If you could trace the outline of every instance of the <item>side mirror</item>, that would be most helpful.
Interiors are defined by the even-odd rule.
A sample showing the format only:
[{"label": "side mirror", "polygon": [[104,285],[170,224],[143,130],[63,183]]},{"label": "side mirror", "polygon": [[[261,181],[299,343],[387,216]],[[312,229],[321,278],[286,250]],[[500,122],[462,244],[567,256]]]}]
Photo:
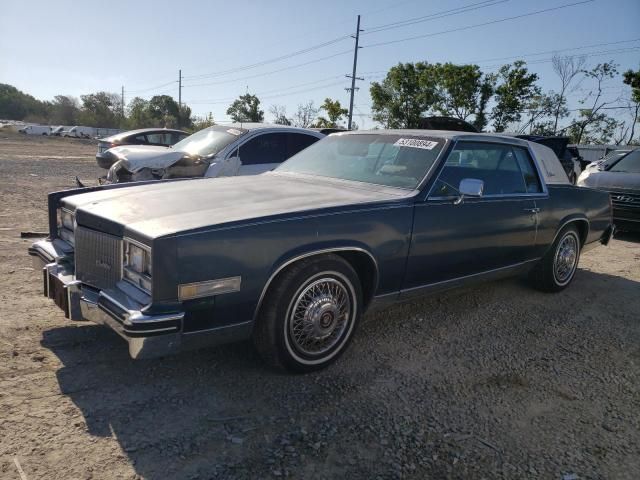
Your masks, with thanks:
[{"label": "side mirror", "polygon": [[465,178],[461,180],[458,190],[459,195],[454,204],[459,204],[463,202],[465,196],[474,197],[482,197],[483,193],[484,186],[484,182],[482,180],[469,178]]}]

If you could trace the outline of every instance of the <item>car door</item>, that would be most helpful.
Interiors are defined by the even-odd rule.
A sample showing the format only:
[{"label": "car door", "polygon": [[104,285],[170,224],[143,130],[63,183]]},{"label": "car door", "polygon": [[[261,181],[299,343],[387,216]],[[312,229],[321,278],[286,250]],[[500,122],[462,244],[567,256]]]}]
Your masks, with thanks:
[{"label": "car door", "polygon": [[[537,225],[536,197],[546,197],[545,189],[528,150],[522,147],[496,143],[459,141],[454,146],[427,197],[418,201],[415,208],[414,223],[406,276],[403,289],[415,289],[516,265],[533,259]],[[484,181],[484,191],[481,197],[474,198],[466,197],[460,203],[457,188],[463,178],[474,178]]]},{"label": "car door", "polygon": [[275,132],[271,133],[260,133],[249,139],[229,156],[239,156],[241,165],[238,171],[238,175],[253,175],[265,172],[271,170],[284,161],[287,157],[287,133],[283,132]]}]

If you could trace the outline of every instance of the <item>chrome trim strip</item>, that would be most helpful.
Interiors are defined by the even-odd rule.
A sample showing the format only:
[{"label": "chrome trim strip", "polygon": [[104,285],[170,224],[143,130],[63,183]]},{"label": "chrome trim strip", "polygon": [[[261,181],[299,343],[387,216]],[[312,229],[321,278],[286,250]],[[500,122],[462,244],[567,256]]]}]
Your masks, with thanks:
[{"label": "chrome trim strip", "polygon": [[587,231],[585,236],[584,243],[581,248],[586,244],[590,230],[590,221],[586,218],[579,217],[577,218],[573,218],[568,220],[561,224],[561,226],[557,229],[552,241],[549,245],[549,248],[551,248],[555,242],[560,232],[564,227],[570,223],[580,221],[587,223]]},{"label": "chrome trim strip", "polygon": [[193,331],[187,332],[183,332],[183,336],[188,336],[196,334],[214,332],[230,328],[247,326],[253,323],[253,319],[245,322],[236,323],[224,326],[214,327],[207,329]]},{"label": "chrome trim strip", "polygon": [[375,273],[375,282],[373,292],[377,291],[377,287],[379,278],[379,268],[376,260],[372,253],[361,247],[336,247],[332,248],[322,249],[299,255],[288,260],[278,267],[271,275],[263,288],[253,315],[253,321],[256,320],[258,313],[267,291],[270,285],[274,279],[283,269],[299,260],[313,256],[342,251],[354,251],[367,254],[374,263]]},{"label": "chrome trim strip", "polygon": [[527,264],[536,262],[540,260],[540,258],[533,259],[506,266],[480,272],[450,279],[432,283],[417,286],[406,289],[403,289],[398,292],[401,294],[411,292],[417,290],[459,281],[479,276],[485,275],[502,271],[527,265]]}]

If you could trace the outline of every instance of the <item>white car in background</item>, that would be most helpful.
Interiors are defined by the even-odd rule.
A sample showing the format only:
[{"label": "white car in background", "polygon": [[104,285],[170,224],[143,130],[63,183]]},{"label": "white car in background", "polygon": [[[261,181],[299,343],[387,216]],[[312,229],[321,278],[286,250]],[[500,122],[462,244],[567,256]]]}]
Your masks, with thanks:
[{"label": "white car in background", "polygon": [[322,132],[302,128],[258,123],[244,123],[225,126],[217,125],[201,130],[170,147],[137,145],[116,147],[107,151],[118,159],[109,170],[106,180],[110,183],[192,177],[217,177],[260,174],[273,169],[286,160],[325,136]]}]

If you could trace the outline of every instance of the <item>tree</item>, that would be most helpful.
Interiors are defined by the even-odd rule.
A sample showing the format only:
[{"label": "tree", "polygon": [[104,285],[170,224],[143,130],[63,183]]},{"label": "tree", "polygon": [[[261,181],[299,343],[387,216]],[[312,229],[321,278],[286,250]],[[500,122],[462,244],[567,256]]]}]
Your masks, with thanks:
[{"label": "tree", "polygon": [[640,120],[639,116],[640,110],[640,68],[638,71],[628,70],[623,75],[623,83],[631,87],[631,98],[629,103],[632,119],[627,144],[632,144],[635,133],[635,124]]},{"label": "tree", "polygon": [[101,91],[96,93],[81,96],[82,106],[82,110],[79,116],[79,122],[85,125],[90,126],[106,128],[114,128],[118,126],[121,115],[121,97],[114,93]]},{"label": "tree", "polygon": [[540,88],[535,84],[538,79],[537,73],[529,73],[525,61],[517,61],[512,64],[505,65],[501,67],[498,73],[498,77],[500,83],[495,90],[495,96],[496,104],[492,111],[491,117],[493,121],[493,127],[496,132],[503,132],[509,124],[521,121],[522,111],[529,108],[531,100],[536,96],[540,94]]},{"label": "tree", "polygon": [[74,97],[61,95],[57,95],[49,106],[49,119],[52,124],[75,125],[77,122],[80,111],[78,100]]},{"label": "tree", "polygon": [[305,104],[299,104],[295,115],[292,120],[292,124],[297,127],[306,128],[310,127],[313,123],[318,113],[318,109],[314,107],[314,103],[311,99]]},{"label": "tree", "polygon": [[560,79],[561,84],[559,93],[555,97],[556,102],[554,106],[553,117],[553,135],[557,133],[559,119],[568,116],[568,112],[566,107],[567,101],[567,94],[570,90],[570,87],[574,80],[581,72],[585,63],[586,56],[561,56],[555,53],[552,58],[552,67],[554,71]]},{"label": "tree", "polygon": [[381,123],[387,128],[418,128],[422,116],[437,104],[438,95],[437,86],[437,76],[434,71],[434,67],[426,62],[418,62],[414,63],[401,63],[391,68],[382,83],[372,82],[370,89],[372,104],[373,120]]},{"label": "tree", "polygon": [[191,122],[191,131],[196,132],[203,129],[207,128],[216,124],[214,120],[211,111],[207,116],[203,117],[196,117],[192,118]]},{"label": "tree", "polygon": [[343,127],[337,123],[349,113],[347,109],[342,107],[339,100],[333,100],[330,98],[325,98],[324,103],[320,106],[320,110],[324,110],[326,113],[328,118],[322,117],[318,117],[315,126],[321,128],[332,128]]},{"label": "tree", "polygon": [[465,121],[478,111],[478,104],[480,96],[482,73],[477,65],[456,65],[449,63],[436,65],[438,96],[438,102],[436,109],[440,114],[457,118]]},{"label": "tree", "polygon": [[47,114],[47,105],[30,95],[24,93],[11,85],[5,84],[0,84],[0,118],[14,120],[22,120],[29,116],[46,118]]},{"label": "tree", "polygon": [[488,74],[483,76],[480,86],[478,101],[475,116],[474,125],[479,131],[483,131],[488,124],[488,119],[486,113],[488,103],[494,94],[497,80],[497,74]]},{"label": "tree", "polygon": [[226,113],[231,117],[234,122],[264,122],[264,112],[259,109],[260,105],[260,101],[257,96],[246,93],[248,94],[242,95],[229,106]]},{"label": "tree", "polygon": [[127,118],[127,127],[131,129],[149,127],[153,127],[155,126],[148,109],[149,102],[139,97],[134,97],[129,103],[127,110],[128,115]]},{"label": "tree", "polygon": [[590,105],[590,108],[580,109],[578,119],[569,129],[573,141],[578,144],[585,140],[602,139],[602,135],[596,134],[600,129],[604,135],[611,130],[613,124],[607,115],[602,113],[602,109],[612,102],[603,101],[603,88],[606,81],[614,77],[617,73],[617,65],[611,62],[606,62],[597,65],[589,71],[583,70],[584,78],[595,83],[594,87],[580,103]]},{"label": "tree", "polygon": [[150,116],[156,124],[152,126],[174,128],[178,126],[180,115],[180,110],[176,101],[170,95],[156,95],[151,98],[147,108]]},{"label": "tree", "polygon": [[269,112],[273,115],[273,123],[281,125],[291,125],[291,120],[287,117],[286,112],[286,107],[283,105],[278,105],[274,104],[269,108]]},{"label": "tree", "polygon": [[[552,91],[547,94],[542,93],[533,97],[529,103],[529,110],[525,111],[526,121],[518,129],[518,133],[525,133],[528,129],[530,134],[534,133],[541,135],[555,135],[555,126],[553,118],[556,114],[563,116],[567,116],[569,112],[566,106],[566,99],[560,100],[560,95]],[[548,119],[551,117],[553,119],[544,121],[544,119]]]}]

